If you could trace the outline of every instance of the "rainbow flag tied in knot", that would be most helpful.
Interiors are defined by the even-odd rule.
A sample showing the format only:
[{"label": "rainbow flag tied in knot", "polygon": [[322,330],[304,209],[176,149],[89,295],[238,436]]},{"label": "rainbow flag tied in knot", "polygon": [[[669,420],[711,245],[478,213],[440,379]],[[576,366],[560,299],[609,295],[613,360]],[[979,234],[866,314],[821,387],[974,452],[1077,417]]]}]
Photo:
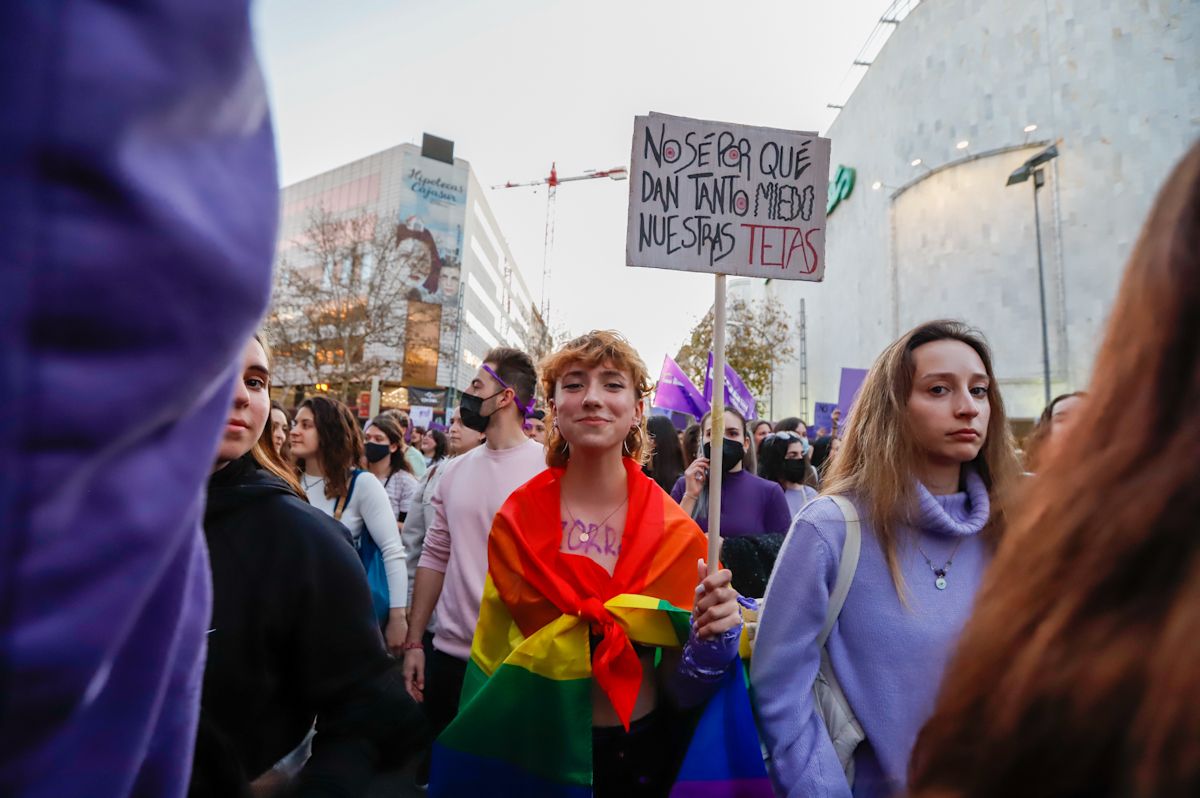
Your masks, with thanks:
[{"label": "rainbow flag tied in knot", "polygon": [[[429,792],[433,796],[583,797],[592,795],[592,683],[603,689],[627,729],[642,679],[642,663],[632,645],[678,648],[687,642],[695,587],[697,561],[706,555],[706,539],[692,520],[631,460],[625,459],[629,490],[627,521],[613,575],[588,557],[561,552],[560,469],[548,469],[514,492],[495,516],[489,540],[489,569],[458,716],[435,743]],[[670,795],[674,798],[767,798],[771,796],[740,661],[728,673],[703,709]],[[592,653],[590,634],[601,636]]]}]

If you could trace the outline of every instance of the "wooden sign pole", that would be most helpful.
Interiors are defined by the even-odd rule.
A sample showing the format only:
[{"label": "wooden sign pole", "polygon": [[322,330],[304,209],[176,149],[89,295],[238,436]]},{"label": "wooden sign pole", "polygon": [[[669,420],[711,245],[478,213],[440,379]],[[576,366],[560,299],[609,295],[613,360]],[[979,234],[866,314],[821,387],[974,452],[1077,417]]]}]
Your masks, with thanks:
[{"label": "wooden sign pole", "polygon": [[726,304],[726,274],[718,273],[715,278],[712,393],[711,410],[711,452],[709,470],[708,545],[708,574],[715,573],[719,564],[722,470],[722,452],[725,424],[724,419]]}]

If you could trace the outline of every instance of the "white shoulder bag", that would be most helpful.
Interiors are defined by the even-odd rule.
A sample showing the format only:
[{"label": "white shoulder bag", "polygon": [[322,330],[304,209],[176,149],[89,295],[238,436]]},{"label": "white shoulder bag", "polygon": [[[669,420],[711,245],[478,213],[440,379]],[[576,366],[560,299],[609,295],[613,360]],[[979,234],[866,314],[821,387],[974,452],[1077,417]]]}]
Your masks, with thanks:
[{"label": "white shoulder bag", "polygon": [[854,783],[854,751],[865,739],[865,733],[853,712],[834,673],[826,647],[827,640],[839,616],[855,575],[861,548],[861,528],[856,508],[844,496],[830,496],[843,515],[845,521],[846,535],[834,588],[831,594],[824,625],[817,639],[821,654],[821,664],[813,688],[815,704],[824,721],[834,748],[850,785]]},{"label": "white shoulder bag", "polygon": [[[821,654],[821,663],[813,689],[815,706],[821,715],[848,782],[852,786],[854,782],[854,751],[865,739],[865,733],[853,712],[835,675],[826,648],[827,640],[839,616],[855,575],[861,548],[861,527],[856,508],[843,496],[829,496],[841,512],[845,521],[846,535],[834,587],[831,593],[824,625],[817,639]],[[757,620],[765,605],[765,599],[760,599],[757,612],[745,612],[746,626],[742,639],[741,657],[750,659],[757,630]]]}]

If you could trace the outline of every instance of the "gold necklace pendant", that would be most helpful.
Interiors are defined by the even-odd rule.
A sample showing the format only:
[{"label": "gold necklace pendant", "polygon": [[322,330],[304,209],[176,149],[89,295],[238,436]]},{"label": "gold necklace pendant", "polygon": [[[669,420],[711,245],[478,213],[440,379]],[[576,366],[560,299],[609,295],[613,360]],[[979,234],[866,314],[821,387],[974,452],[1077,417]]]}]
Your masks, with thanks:
[{"label": "gold necklace pendant", "polygon": [[[573,523],[578,523],[582,526],[584,530],[580,535],[580,541],[587,542],[590,538],[590,534],[586,523],[582,522],[566,503],[565,498],[561,498],[562,503]],[[627,503],[628,499],[628,494],[626,497],[596,526],[597,530],[601,527]]]}]

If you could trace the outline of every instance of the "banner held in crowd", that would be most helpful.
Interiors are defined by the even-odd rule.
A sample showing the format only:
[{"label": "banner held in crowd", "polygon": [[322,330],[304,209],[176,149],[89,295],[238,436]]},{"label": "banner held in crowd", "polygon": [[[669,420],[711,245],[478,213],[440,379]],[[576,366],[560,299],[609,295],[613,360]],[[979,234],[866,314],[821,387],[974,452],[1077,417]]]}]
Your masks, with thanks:
[{"label": "banner held in crowd", "polygon": [[826,434],[830,434],[832,430],[832,412],[838,408],[837,403],[815,402],[814,407],[813,430],[809,435],[810,440],[815,440],[819,431],[823,429]]},{"label": "banner held in crowd", "polygon": [[[724,394],[725,402],[730,405],[748,421],[754,420],[758,418],[756,407],[757,401],[753,394],[733,367],[726,363],[724,371],[725,375]],[[711,350],[708,357],[705,375],[703,397],[706,404],[711,402],[713,388],[712,379],[714,360]]]},{"label": "banner held in crowd", "polygon": [[767,278],[820,281],[824,272],[825,210],[828,190],[830,141],[813,133],[719,123],[654,113],[635,118],[627,241],[628,265]]},{"label": "banner held in crowd", "polygon": [[699,421],[710,408],[709,400],[699,391],[674,360],[668,355],[664,359],[653,402],[654,407],[677,411],[691,415]]},{"label": "banner held in crowd", "polygon": [[[630,197],[626,249],[627,266],[714,273],[714,302],[712,411],[715,431],[723,426],[725,389],[726,275],[818,281],[824,276],[824,235],[829,173],[830,141],[813,133],[731,124],[652,113],[635,118],[630,175]],[[709,466],[709,564],[715,563],[719,552],[722,460],[720,446],[713,446]]]},{"label": "banner held in crowd", "polygon": [[433,420],[433,408],[425,406],[414,406],[410,408],[410,418],[414,426],[429,427]]}]

